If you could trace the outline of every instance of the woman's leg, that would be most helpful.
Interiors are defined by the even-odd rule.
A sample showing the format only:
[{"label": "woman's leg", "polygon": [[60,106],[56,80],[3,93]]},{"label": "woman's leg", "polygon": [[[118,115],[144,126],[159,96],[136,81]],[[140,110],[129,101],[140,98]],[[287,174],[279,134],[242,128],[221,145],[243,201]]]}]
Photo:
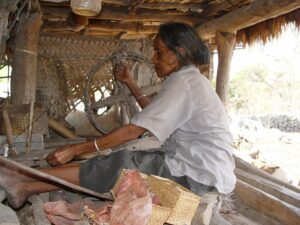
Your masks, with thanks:
[{"label": "woman's leg", "polygon": [[[8,200],[12,207],[17,208],[21,206],[26,200],[30,195],[51,191],[56,190],[61,188],[60,186],[53,183],[46,182],[31,178],[32,177],[27,177],[24,174],[20,175],[19,173],[8,168],[3,167],[2,168],[0,164],[0,174],[1,172],[0,181],[0,185],[6,192]],[[53,168],[49,168],[41,169],[41,171],[54,176],[65,180],[75,184],[79,184],[79,171],[80,165],[78,164],[71,165]]]}]

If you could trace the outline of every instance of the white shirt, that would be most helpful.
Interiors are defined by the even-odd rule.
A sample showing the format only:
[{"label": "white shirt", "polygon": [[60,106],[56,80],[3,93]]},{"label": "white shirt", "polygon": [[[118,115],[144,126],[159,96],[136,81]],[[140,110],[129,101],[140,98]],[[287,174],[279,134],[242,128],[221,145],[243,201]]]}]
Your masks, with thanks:
[{"label": "white shirt", "polygon": [[198,182],[209,186],[213,186],[217,189],[219,193],[227,194],[233,191],[236,182],[236,178],[233,171],[235,167],[233,156],[232,137],[230,133],[226,114],[223,106],[219,98],[216,93],[212,88],[210,82],[202,75],[196,67],[190,65],[170,74],[164,82],[160,91],[156,97],[142,111],[132,118],[131,123],[144,128],[148,130],[156,136],[160,142],[164,144],[165,153],[165,160],[173,176],[187,176]]}]

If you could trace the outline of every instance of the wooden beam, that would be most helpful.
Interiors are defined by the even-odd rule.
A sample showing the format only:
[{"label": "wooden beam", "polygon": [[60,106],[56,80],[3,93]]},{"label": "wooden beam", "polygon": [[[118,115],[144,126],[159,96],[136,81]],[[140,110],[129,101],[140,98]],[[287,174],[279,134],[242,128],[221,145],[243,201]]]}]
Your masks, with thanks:
[{"label": "wooden beam", "polygon": [[56,21],[55,19],[54,21],[48,20],[44,20],[43,25],[41,29],[44,32],[64,32],[68,31],[77,32],[82,31],[88,24],[88,18],[71,14],[70,17],[70,19],[61,21],[61,20]]},{"label": "wooden beam", "polygon": [[278,184],[270,180],[260,176],[240,169],[235,169],[235,173],[238,179],[243,181],[250,185],[267,193],[281,200],[297,207],[300,207],[300,193],[298,193],[288,188]]},{"label": "wooden beam", "polygon": [[101,10],[100,14],[94,17],[89,17],[92,19],[99,19],[112,20],[126,22],[147,22],[151,21],[156,22],[165,22],[178,21],[187,23],[193,25],[193,24],[197,24],[204,21],[202,20],[204,19],[194,18],[196,17],[191,17],[183,13],[170,11],[166,11],[162,14],[160,10],[142,10],[144,11],[139,10],[135,15],[128,15],[128,11],[123,9],[107,8],[103,8],[103,10]]},{"label": "wooden beam", "polygon": [[229,0],[231,1],[226,1],[214,2],[216,3],[209,5],[206,9],[205,7],[204,16],[211,18],[217,15],[221,12],[219,11],[224,11],[224,9],[227,9],[229,11],[233,11],[233,10],[238,8],[242,5],[244,6],[251,3],[256,0],[243,0],[245,1],[237,0]]},{"label": "wooden beam", "polygon": [[69,17],[72,12],[71,8],[69,7],[50,7],[44,6],[42,7],[43,17],[46,18],[50,17],[59,18],[65,18]]},{"label": "wooden beam", "polygon": [[237,194],[244,204],[265,215],[280,221],[281,223],[288,224],[299,224],[300,218],[300,208],[289,204],[269,194],[250,185],[240,180],[237,180],[236,189],[235,187],[234,193]]},{"label": "wooden beam", "polygon": [[138,0],[131,2],[131,3],[129,7],[129,13],[130,15],[134,15],[139,6],[145,1],[143,0]]},{"label": "wooden beam", "polygon": [[247,172],[258,176],[264,178],[277,184],[284,187],[294,191],[295,192],[300,194],[300,188],[286,182],[284,182],[274,177],[262,170],[254,166],[235,156],[234,157],[236,165],[236,168],[240,169]]},{"label": "wooden beam", "polygon": [[142,24],[132,23],[112,23],[102,22],[98,22],[96,23],[90,24],[87,29],[87,30],[96,31],[113,31],[134,33],[146,33],[148,34],[157,33],[158,29],[158,26],[143,26]]},{"label": "wooden beam", "polygon": [[251,4],[247,6],[242,7],[223,16],[214,20],[205,23],[201,25],[197,28],[199,35],[202,39],[206,40],[214,37],[217,31],[222,32],[234,33],[239,30],[248,27],[266,20],[272,18],[288,13],[300,7],[300,0],[256,0]]},{"label": "wooden beam", "polygon": [[[158,3],[152,4],[154,3],[143,3],[139,4],[138,8],[151,9],[164,10],[175,9],[182,12],[186,12],[191,11],[199,13],[203,11],[203,8],[201,3],[205,1],[203,0],[199,0],[201,1],[197,1],[197,3],[187,4],[178,3],[174,2],[164,2]],[[132,1],[126,0],[103,0],[103,4],[110,5],[125,6],[129,6],[131,2]],[[67,2],[57,3],[49,2],[45,2],[41,1],[40,4],[43,6],[54,6],[63,7],[68,6],[70,5],[68,0],[65,1]]]},{"label": "wooden beam", "polygon": [[86,36],[101,37],[106,37],[110,38],[119,37],[121,35],[120,32],[116,31],[115,32],[101,31],[85,30],[83,34]]}]

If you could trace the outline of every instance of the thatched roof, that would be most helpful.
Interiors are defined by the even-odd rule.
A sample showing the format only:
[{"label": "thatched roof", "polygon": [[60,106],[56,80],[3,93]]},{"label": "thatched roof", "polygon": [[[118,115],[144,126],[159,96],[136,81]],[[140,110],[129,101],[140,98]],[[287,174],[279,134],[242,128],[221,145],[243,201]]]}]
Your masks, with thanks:
[{"label": "thatched roof", "polygon": [[279,16],[275,18],[269,19],[255,25],[238,31],[236,37],[236,42],[245,45],[251,45],[258,41],[259,41],[265,44],[267,42],[272,39],[277,38],[278,38],[284,29],[288,24],[293,24],[300,32],[300,9],[297,9],[287,14]]}]

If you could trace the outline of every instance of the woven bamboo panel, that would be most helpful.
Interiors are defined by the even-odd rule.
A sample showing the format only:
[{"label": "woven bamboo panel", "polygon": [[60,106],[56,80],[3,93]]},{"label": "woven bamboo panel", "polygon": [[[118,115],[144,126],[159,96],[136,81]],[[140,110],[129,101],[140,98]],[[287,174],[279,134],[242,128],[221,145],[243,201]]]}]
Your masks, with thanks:
[{"label": "woven bamboo panel", "polygon": [[[134,41],[124,41],[112,39],[105,39],[82,37],[71,37],[45,36],[41,35],[39,42],[38,57],[39,61],[38,66],[37,93],[37,101],[43,104],[47,109],[49,114],[54,117],[62,120],[70,111],[75,109],[79,105],[83,104],[84,91],[86,87],[87,77],[93,65],[99,61],[99,59],[110,56],[117,51],[125,49],[126,52],[135,52],[150,58],[152,49],[151,42],[146,40]],[[111,61],[107,61],[95,74],[92,83],[88,89],[92,99],[97,100],[106,98],[109,95],[115,94],[116,83],[113,74],[113,69]],[[141,76],[136,77],[137,81],[142,86],[153,83],[153,73],[149,69],[146,74],[152,73],[149,80],[141,79]],[[143,77],[147,69],[145,66],[135,68]]]}]

